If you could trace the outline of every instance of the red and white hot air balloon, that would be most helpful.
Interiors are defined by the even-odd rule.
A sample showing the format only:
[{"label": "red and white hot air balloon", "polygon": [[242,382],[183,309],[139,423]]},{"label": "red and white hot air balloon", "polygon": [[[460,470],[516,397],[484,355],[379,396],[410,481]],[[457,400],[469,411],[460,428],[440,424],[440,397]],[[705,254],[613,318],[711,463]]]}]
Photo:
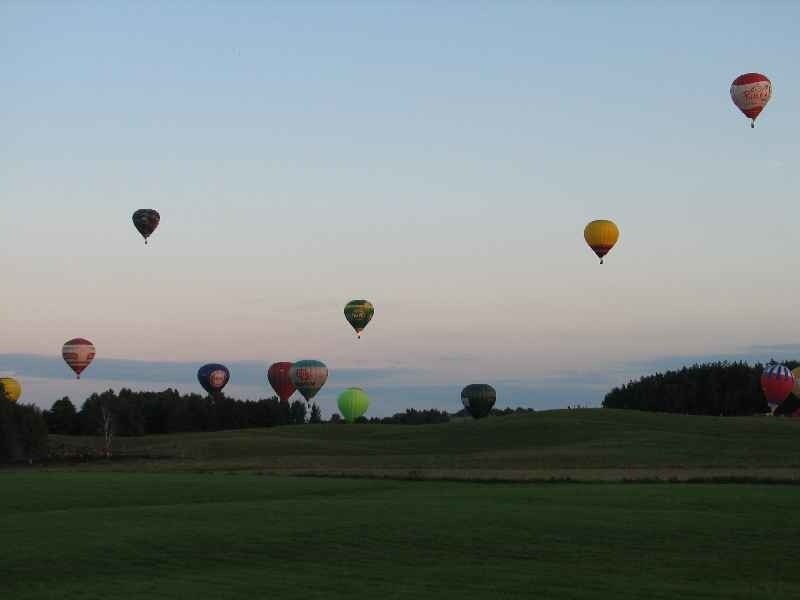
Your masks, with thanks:
[{"label": "red and white hot air balloon", "polygon": [[771,81],[765,76],[758,73],[748,73],[739,76],[732,82],[730,90],[731,97],[734,103],[747,117],[751,119],[751,128],[754,127],[755,120],[762,111],[771,98]]},{"label": "red and white hot air balloon", "polygon": [[87,368],[94,358],[96,353],[94,345],[90,341],[83,338],[75,338],[68,341],[63,345],[62,352],[62,357],[68,365],[76,374],[78,379],[83,370]]},{"label": "red and white hot air balloon", "polygon": [[760,382],[764,394],[773,411],[779,405],[787,398],[794,388],[795,379],[792,373],[787,367],[777,364],[771,364],[766,367],[762,373]]}]

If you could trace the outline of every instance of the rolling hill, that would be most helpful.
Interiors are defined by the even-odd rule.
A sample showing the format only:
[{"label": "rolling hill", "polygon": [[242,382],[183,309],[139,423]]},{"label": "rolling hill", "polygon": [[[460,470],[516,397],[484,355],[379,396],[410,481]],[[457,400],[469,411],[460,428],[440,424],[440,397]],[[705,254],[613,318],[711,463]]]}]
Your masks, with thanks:
[{"label": "rolling hill", "polygon": [[[196,471],[245,470],[281,474],[372,476],[377,477],[529,480],[550,479],[597,480],[646,479],[800,479],[800,420],[764,417],[706,417],[601,409],[547,411],[478,420],[459,419],[445,424],[421,426],[383,425],[338,425],[330,424],[114,439],[114,460],[89,462],[84,468],[161,471]],[[51,436],[53,446],[65,449],[101,445],[98,438]]]}]

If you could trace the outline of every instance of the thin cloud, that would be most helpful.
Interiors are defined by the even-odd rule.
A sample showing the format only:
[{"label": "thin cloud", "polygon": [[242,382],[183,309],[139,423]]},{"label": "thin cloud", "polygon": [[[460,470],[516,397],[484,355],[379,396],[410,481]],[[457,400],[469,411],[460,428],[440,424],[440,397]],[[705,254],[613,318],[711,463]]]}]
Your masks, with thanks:
[{"label": "thin cloud", "polygon": [[[153,383],[178,384],[195,383],[197,369],[202,364],[198,362],[148,361],[140,361],[125,359],[96,358],[85,374],[89,377],[104,380],[125,382],[136,381],[147,381]],[[22,376],[51,379],[71,380],[75,376],[60,357],[19,354],[1,354],[0,359],[0,372],[13,372]],[[408,368],[337,368],[329,366],[331,373],[331,378],[372,382],[389,381],[413,376],[423,370]],[[266,370],[269,363],[260,361],[231,361],[225,363],[231,371],[231,381],[241,385],[261,385],[266,382]]]}]

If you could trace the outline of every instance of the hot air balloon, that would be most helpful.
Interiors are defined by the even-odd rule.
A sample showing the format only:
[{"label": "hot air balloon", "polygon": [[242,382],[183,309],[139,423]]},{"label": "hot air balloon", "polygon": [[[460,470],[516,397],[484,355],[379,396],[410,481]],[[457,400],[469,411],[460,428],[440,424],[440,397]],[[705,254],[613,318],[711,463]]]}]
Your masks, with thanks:
[{"label": "hot air balloon", "polygon": [[338,397],[337,402],[339,410],[344,418],[349,422],[353,422],[363,415],[367,411],[370,401],[368,395],[360,387],[352,387],[344,390]]},{"label": "hot air balloon", "polygon": [[139,232],[144,238],[146,244],[147,244],[148,238],[155,230],[158,226],[160,221],[160,215],[155,209],[137,209],[132,216],[133,224]]},{"label": "hot air balloon", "polygon": [[62,348],[62,356],[70,368],[75,372],[78,379],[80,379],[80,375],[89,365],[95,357],[96,351],[94,345],[90,341],[83,338],[75,338],[66,342]]},{"label": "hot air balloon", "polygon": [[619,231],[616,225],[610,220],[595,220],[586,225],[584,232],[584,237],[586,242],[600,259],[600,263],[603,264],[603,257],[611,250],[618,240],[619,236]]},{"label": "hot air balloon", "polygon": [[361,331],[365,328],[372,318],[374,314],[374,307],[368,300],[352,300],[345,305],[344,314],[347,320],[355,330],[359,339]]},{"label": "hot air balloon", "polygon": [[798,398],[800,398],[800,367],[797,367],[791,371],[795,379],[795,381],[792,393]]},{"label": "hot air balloon", "polygon": [[461,395],[461,399],[464,406],[467,410],[475,419],[479,419],[488,415],[495,404],[496,398],[496,394],[495,390],[491,385],[485,384],[471,384],[462,389]]},{"label": "hot air balloon", "polygon": [[290,369],[290,374],[291,382],[306,400],[308,402],[316,395],[327,380],[328,370],[324,363],[316,360],[302,360],[293,363]]},{"label": "hot air balloon", "polygon": [[197,375],[198,383],[210,394],[220,393],[227,383],[230,377],[230,371],[223,365],[215,363],[204,364],[198,371]]},{"label": "hot air balloon", "polygon": [[0,383],[2,386],[7,399],[12,402],[16,402],[21,397],[22,391],[22,387],[18,380],[12,377],[0,377]]},{"label": "hot air balloon", "polygon": [[267,372],[268,381],[278,396],[281,402],[287,403],[289,398],[295,392],[295,388],[290,376],[290,370],[292,366],[292,362],[276,362],[270,366]]},{"label": "hot air balloon", "polygon": [[794,389],[795,379],[791,371],[785,366],[773,363],[767,366],[762,373],[760,381],[763,392],[769,405],[774,409],[783,402]]},{"label": "hot air balloon", "polygon": [[732,83],[730,90],[731,97],[734,103],[747,117],[751,119],[751,128],[754,128],[754,122],[771,98],[771,81],[765,76],[758,73],[749,73],[738,76]]}]

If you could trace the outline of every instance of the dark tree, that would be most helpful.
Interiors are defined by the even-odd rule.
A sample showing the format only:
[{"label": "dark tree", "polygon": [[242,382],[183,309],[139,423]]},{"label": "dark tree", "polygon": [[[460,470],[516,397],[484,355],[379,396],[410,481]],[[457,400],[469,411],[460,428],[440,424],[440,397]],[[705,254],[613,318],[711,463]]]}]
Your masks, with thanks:
[{"label": "dark tree", "polygon": [[319,407],[315,401],[311,406],[311,410],[309,418],[309,423],[317,424],[322,422],[322,418],[321,411]]},{"label": "dark tree", "polygon": [[43,415],[50,433],[66,435],[77,433],[78,429],[78,418],[76,408],[68,397],[65,397],[55,402],[49,411],[44,411]]},{"label": "dark tree", "polygon": [[45,457],[47,453],[47,426],[41,411],[35,406],[18,404],[9,401],[1,384],[0,385],[0,461],[9,461],[26,460],[30,462],[36,459]]},{"label": "dark tree", "polygon": [[289,416],[289,424],[304,424],[305,422],[307,410],[306,403],[300,400],[296,400],[291,404]]}]

